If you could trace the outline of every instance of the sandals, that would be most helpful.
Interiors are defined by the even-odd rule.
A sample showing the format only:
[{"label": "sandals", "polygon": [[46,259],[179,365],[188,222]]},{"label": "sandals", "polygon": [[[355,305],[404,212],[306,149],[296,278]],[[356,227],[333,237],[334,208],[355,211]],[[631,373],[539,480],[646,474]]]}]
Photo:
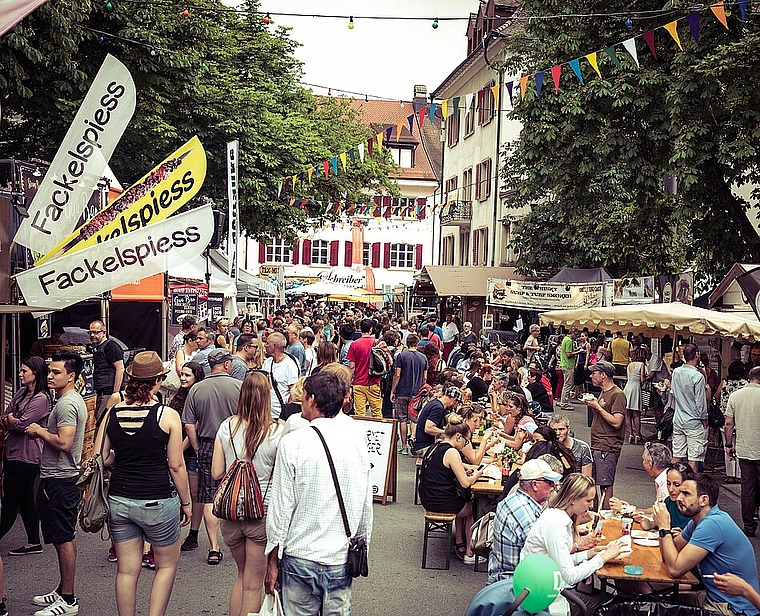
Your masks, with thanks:
[{"label": "sandals", "polygon": [[220,551],[209,550],[207,558],[207,564],[212,565],[216,565],[220,564],[223,559],[223,553]]},{"label": "sandals", "polygon": [[459,560],[464,560],[466,554],[465,543],[461,543],[459,544],[455,544],[453,547],[455,555]]}]

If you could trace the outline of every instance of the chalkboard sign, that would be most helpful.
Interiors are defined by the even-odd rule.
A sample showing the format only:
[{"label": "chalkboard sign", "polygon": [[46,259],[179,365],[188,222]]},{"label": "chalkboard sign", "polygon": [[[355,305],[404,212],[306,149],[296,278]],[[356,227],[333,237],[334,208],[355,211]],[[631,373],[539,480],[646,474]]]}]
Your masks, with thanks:
[{"label": "chalkboard sign", "polygon": [[397,420],[391,419],[381,419],[359,416],[354,416],[355,420],[365,423],[364,434],[371,465],[370,476],[373,492],[373,498],[385,505],[390,495],[395,503],[396,497],[397,471],[397,454],[396,450],[397,436]]},{"label": "chalkboard sign", "polygon": [[193,315],[198,316],[198,294],[179,291],[173,291],[171,294],[171,312],[170,316],[172,324],[176,324],[180,322],[182,315]]},{"label": "chalkboard sign", "polygon": [[84,398],[95,395],[96,393],[94,389],[93,377],[94,369],[94,363],[91,355],[82,356],[83,362],[83,368],[80,377],[83,382],[83,389],[79,389],[80,393]]},{"label": "chalkboard sign", "polygon": [[208,293],[208,306],[210,323],[216,323],[217,320],[223,316],[223,311],[224,295],[220,293]]}]

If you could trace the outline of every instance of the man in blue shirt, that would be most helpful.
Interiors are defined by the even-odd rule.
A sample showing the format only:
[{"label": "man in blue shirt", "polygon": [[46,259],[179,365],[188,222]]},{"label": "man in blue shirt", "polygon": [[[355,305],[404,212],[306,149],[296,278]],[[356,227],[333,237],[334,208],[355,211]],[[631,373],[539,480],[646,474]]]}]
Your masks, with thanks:
[{"label": "man in blue shirt", "polygon": [[497,505],[493,530],[493,543],[488,563],[488,584],[511,577],[520,559],[520,553],[530,530],[541,513],[542,505],[552,493],[562,475],[553,471],[546,461],[539,459],[526,461],[520,470],[520,479],[518,489]]},{"label": "man in blue shirt", "polygon": [[733,573],[746,581],[758,592],[758,575],[755,555],[751,544],[730,516],[717,507],[719,485],[709,475],[698,474],[691,478],[684,479],[676,501],[679,509],[690,521],[680,535],[672,535],[670,515],[665,505],[659,502],[653,506],[653,519],[660,530],[660,549],[669,574],[674,578],[681,577],[697,565],[706,589],[708,602],[712,603],[713,608],[724,613],[729,613],[726,608],[730,608],[736,614],[744,613],[748,616],[757,616],[760,612],[754,605],[743,596],[730,595],[718,589],[713,578],[715,574]]},{"label": "man in blue shirt", "polygon": [[450,412],[455,410],[458,404],[462,403],[462,393],[457,387],[448,387],[440,398],[436,398],[427,403],[419,413],[417,424],[418,428],[415,435],[415,451],[421,458],[429,446],[433,444],[437,438],[443,435],[446,415]]},{"label": "man in blue shirt", "polygon": [[[408,407],[411,400],[418,393],[425,382],[428,362],[426,357],[416,349],[420,338],[414,334],[409,334],[407,338],[409,348],[401,352],[395,357],[393,367],[393,376],[390,394],[390,399],[394,406],[394,417],[399,421],[399,430],[401,443],[398,453],[407,456],[409,452],[407,440]],[[412,425],[414,438],[414,422]]]},{"label": "man in blue shirt", "polygon": [[684,364],[673,371],[671,383],[674,405],[672,451],[674,459],[688,461],[694,472],[697,472],[699,462],[703,462],[707,448],[707,402],[705,384],[705,376],[698,366],[700,359],[698,348],[692,344],[686,344],[682,351]]}]

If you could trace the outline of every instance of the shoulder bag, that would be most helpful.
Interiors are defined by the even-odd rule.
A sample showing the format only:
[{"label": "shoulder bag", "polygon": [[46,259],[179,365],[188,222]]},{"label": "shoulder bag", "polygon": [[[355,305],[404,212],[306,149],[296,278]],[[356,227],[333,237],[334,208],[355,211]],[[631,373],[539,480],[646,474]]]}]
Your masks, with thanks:
[{"label": "shoulder bag", "polygon": [[493,529],[495,516],[495,512],[487,512],[482,517],[475,521],[471,528],[471,540],[470,542],[471,550],[480,557],[487,558],[491,550],[493,542]]},{"label": "shoulder bag", "polygon": [[264,499],[261,492],[260,484],[252,462],[238,458],[231,434],[230,441],[235,458],[222,479],[213,497],[212,510],[213,515],[220,519],[237,522],[245,522],[258,521],[265,516]]},{"label": "shoulder bag", "polygon": [[349,543],[347,565],[347,573],[350,577],[355,578],[360,576],[364,577],[368,577],[368,547],[363,537],[352,537],[349,525],[344,502],[331,454],[322,434],[317,427],[312,425],[311,427],[315,430],[325,450],[330,468],[346,534],[349,539]]},{"label": "shoulder bag", "polygon": [[99,453],[95,455],[82,465],[76,484],[84,494],[79,507],[79,525],[84,532],[95,533],[108,530],[107,521],[109,512],[107,500],[108,490],[108,485],[105,478],[104,460],[103,451],[107,429],[114,407],[108,409]]}]

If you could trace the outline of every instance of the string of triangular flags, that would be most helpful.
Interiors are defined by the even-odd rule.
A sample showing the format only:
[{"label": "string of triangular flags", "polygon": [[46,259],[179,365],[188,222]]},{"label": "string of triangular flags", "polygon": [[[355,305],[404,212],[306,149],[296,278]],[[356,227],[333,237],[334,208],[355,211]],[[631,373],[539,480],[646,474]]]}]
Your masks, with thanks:
[{"label": "string of triangular flags", "polygon": [[[533,78],[537,97],[542,95],[546,73],[550,73],[556,93],[560,88],[560,79],[563,66],[568,65],[581,85],[585,85],[581,69],[581,59],[586,59],[600,78],[602,77],[598,62],[598,54],[604,52],[617,67],[622,65],[615,50],[615,44],[604,49],[593,52],[554,66],[547,70],[538,71],[532,75],[524,74],[519,78],[505,83],[504,87],[507,91],[511,105],[515,90],[519,88],[521,99],[525,99],[528,89],[528,81]],[[443,119],[447,118],[450,111],[456,114],[464,99],[465,110],[469,111],[476,100],[475,110],[488,109],[495,112],[499,94],[499,85],[484,88],[477,92],[477,99],[474,92],[444,100],[440,103]],[[679,19],[643,33],[640,37],[643,38],[654,58],[658,59],[655,43],[655,30],[664,29],[676,43],[679,49],[683,50],[677,29]],[[696,11],[684,17],[688,23],[693,40],[698,44],[701,21],[701,13]],[[717,20],[728,30],[728,24],[724,1],[713,3],[709,8]],[[640,38],[632,37],[620,42],[631,57],[638,68],[640,67],[635,38]],[[737,0],[735,4],[739,7],[742,21],[746,21],[746,11],[750,0]],[[493,97],[493,105],[484,95],[490,90]]]},{"label": "string of triangular flags", "polygon": [[426,197],[415,198],[414,203],[398,203],[398,200],[388,196],[374,195],[372,204],[345,203],[337,202],[332,203],[308,198],[290,198],[289,204],[300,209],[306,209],[315,205],[328,214],[336,215],[343,214],[349,216],[361,216],[378,219],[387,218],[415,219],[422,220],[426,218],[430,210],[434,210],[436,206],[428,206]]}]

